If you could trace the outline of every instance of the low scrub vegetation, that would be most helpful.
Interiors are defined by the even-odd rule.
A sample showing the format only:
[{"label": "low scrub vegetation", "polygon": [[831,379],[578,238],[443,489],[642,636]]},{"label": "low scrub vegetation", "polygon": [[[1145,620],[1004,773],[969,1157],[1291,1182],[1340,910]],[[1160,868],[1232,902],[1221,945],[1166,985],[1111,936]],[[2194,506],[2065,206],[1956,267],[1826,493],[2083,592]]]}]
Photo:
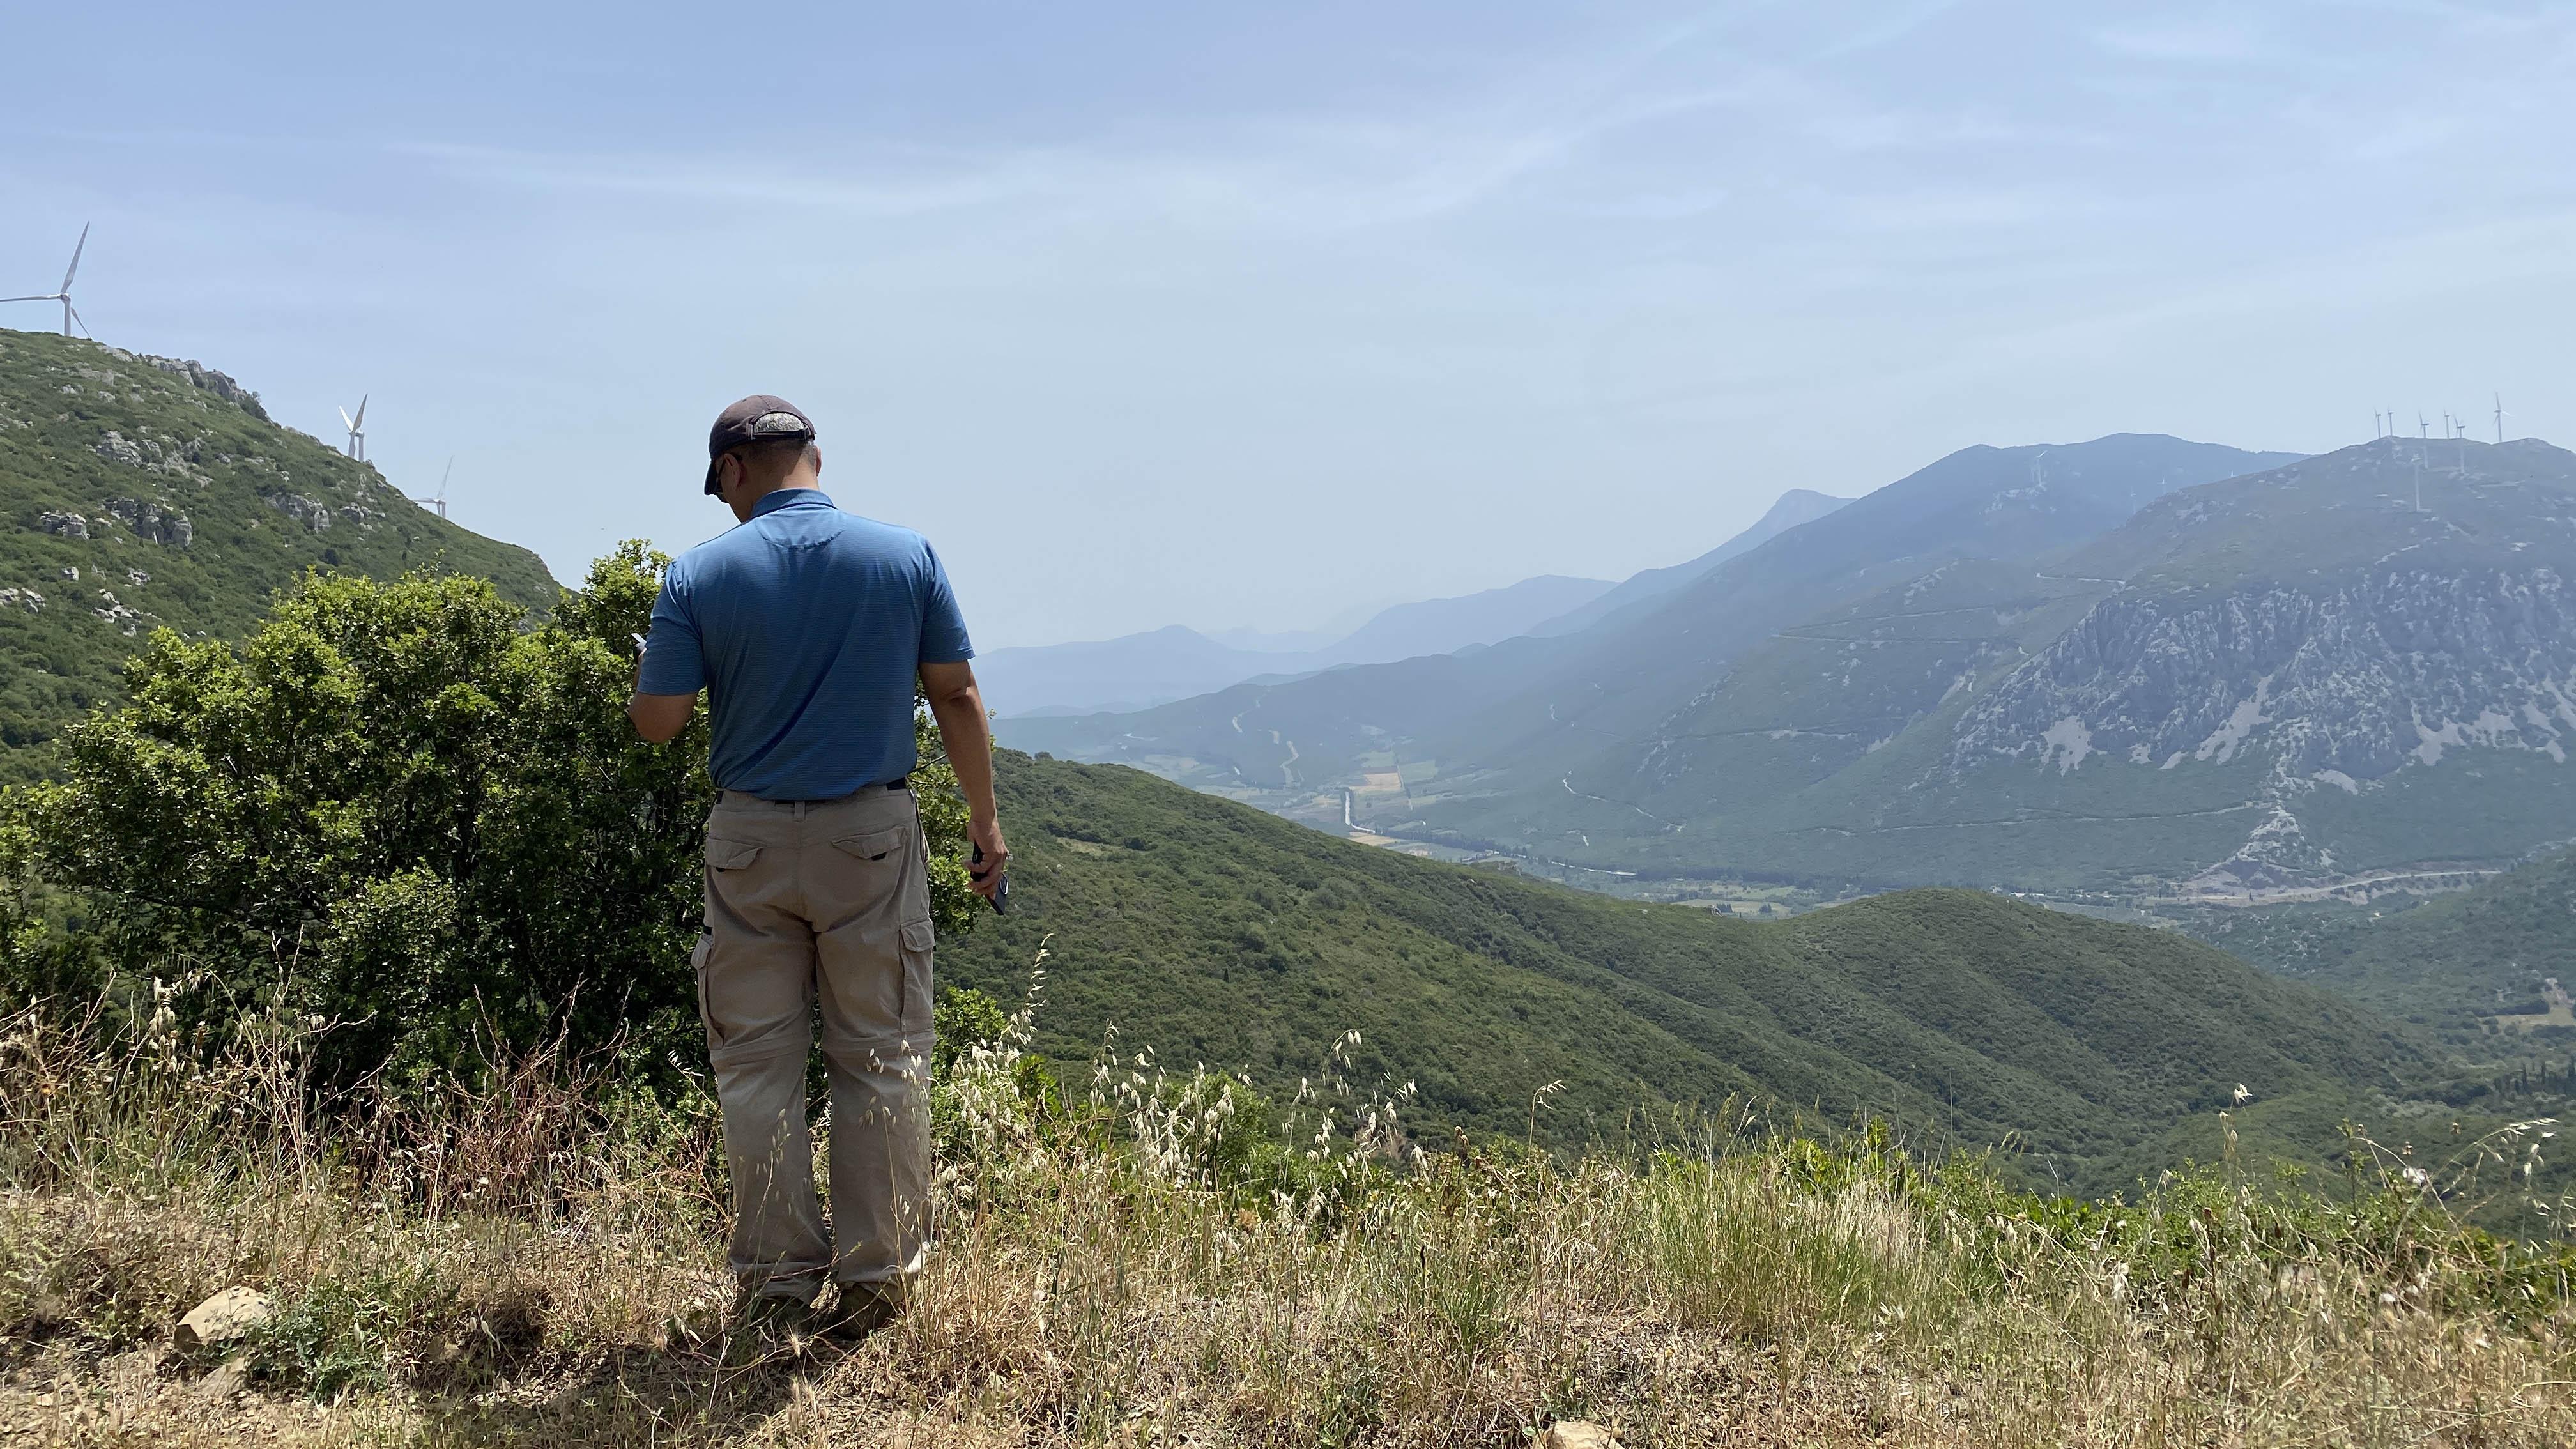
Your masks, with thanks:
[{"label": "low scrub vegetation", "polygon": [[[253,1434],[325,1443],[1518,1445],[1562,1418],[1600,1422],[1627,1444],[2562,1444],[2576,1440],[2568,1248],[2489,1235],[2460,1218],[2461,1197],[2514,1188],[2551,1125],[2523,1123],[2438,1170],[2357,1143],[2347,1180],[2294,1191],[2250,1181],[2230,1165],[2173,1176],[2139,1202],[2052,1199],[2012,1190],[1977,1161],[1918,1162],[1869,1126],[1830,1134],[1762,1130],[1754,1114],[1671,1120],[1634,1149],[1571,1157],[1533,1149],[1543,1092],[1523,1134],[1416,1140],[1402,1084],[1374,1093],[1326,1070],[1276,1109],[1237,1078],[1169,1071],[1113,1042],[1085,1067],[1031,1057],[1032,1017],[961,995],[948,1001],[937,1106],[939,1244],[913,1314],[853,1349],[768,1350],[730,1334],[712,1105],[701,1093],[633,1088],[612,1052],[504,1054],[467,1078],[315,1091],[316,1024],[273,1011],[209,1032],[152,1009],[77,1019],[26,1009],[0,1044],[0,1428],[71,1443],[228,1443]],[[196,1302],[232,1284],[271,1294],[276,1313],[233,1343],[182,1349],[171,1328]]]},{"label": "low scrub vegetation", "polygon": [[[518,1058],[551,1041],[588,1056],[615,1040],[627,1075],[673,1083],[672,1060],[700,1051],[690,951],[699,927],[703,818],[716,793],[705,769],[703,714],[669,747],[640,741],[623,711],[634,665],[630,635],[647,627],[666,558],[632,541],[595,562],[581,590],[562,590],[549,617],[534,617],[485,580],[415,571],[388,582],[317,570],[289,589],[243,646],[157,630],[126,667],[126,700],[67,729],[60,778],[0,794],[0,992],[89,998],[112,973],[167,981],[153,1002],[191,1027],[228,1028],[248,1006],[327,1018],[312,1065],[334,1087],[373,1075],[428,1082],[483,1049]],[[918,797],[930,841],[934,915],[951,936],[973,923],[964,863],[965,810],[925,712],[919,716]]]}]

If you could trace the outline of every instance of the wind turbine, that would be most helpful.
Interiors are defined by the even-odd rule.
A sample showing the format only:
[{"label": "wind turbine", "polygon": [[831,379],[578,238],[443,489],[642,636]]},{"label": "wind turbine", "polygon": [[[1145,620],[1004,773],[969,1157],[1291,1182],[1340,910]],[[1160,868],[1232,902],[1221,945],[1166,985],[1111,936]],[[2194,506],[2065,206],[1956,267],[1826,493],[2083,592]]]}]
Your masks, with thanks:
[{"label": "wind turbine", "polygon": [[346,455],[355,460],[364,461],[364,442],[363,421],[369,395],[362,395],[362,400],[354,419],[344,407],[339,412],[348,431],[348,441],[345,449]]},{"label": "wind turbine", "polygon": [[444,520],[448,516],[447,493],[447,484],[452,471],[454,459],[452,455],[442,473],[441,487],[434,498],[423,500],[435,508],[439,516]]},{"label": "wind turbine", "polygon": [[2495,422],[2496,441],[2500,445],[2504,440],[2504,433],[2503,420],[2507,415],[2502,406],[2499,392],[2495,398],[2494,416]]},{"label": "wind turbine", "polygon": [[2419,409],[2419,437],[2423,440],[2429,441],[2429,423]]},{"label": "wind turbine", "polygon": [[87,335],[85,322],[81,322],[71,300],[70,290],[85,245],[89,224],[85,223],[69,267],[57,293],[0,299],[0,302],[43,301],[59,301],[63,308],[63,335],[71,338],[76,321],[80,323],[82,334]]}]

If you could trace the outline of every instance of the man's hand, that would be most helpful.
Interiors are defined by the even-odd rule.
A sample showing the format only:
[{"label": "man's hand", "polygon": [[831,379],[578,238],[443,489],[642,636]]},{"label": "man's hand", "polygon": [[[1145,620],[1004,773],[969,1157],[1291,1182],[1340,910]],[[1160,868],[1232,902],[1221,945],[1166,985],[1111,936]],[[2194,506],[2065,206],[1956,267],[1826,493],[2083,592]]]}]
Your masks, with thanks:
[{"label": "man's hand", "polygon": [[1007,869],[1009,852],[997,819],[970,819],[968,830],[970,839],[982,857],[970,867],[970,884],[976,893],[988,899],[995,898]]},{"label": "man's hand", "polygon": [[980,873],[969,870],[975,892],[991,900],[1000,889],[1009,854],[998,820],[993,788],[990,727],[971,666],[965,661],[947,663],[922,663],[919,672],[924,697],[939,727],[948,759],[969,805],[969,839],[984,852]]}]

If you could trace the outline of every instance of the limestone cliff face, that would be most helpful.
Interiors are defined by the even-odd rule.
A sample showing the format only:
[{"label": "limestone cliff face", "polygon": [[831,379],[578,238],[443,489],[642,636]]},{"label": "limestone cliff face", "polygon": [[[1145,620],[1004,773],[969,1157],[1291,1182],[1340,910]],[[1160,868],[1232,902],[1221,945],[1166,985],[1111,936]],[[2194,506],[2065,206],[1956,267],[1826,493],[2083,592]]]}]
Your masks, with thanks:
[{"label": "limestone cliff face", "polygon": [[[2329,583],[2248,586],[2193,595],[2129,590],[2101,601],[2073,628],[2008,675],[1960,719],[1942,774],[1963,785],[1997,770],[2036,769],[2053,776],[2124,772],[2119,791],[2149,816],[2196,772],[2233,764],[2246,785],[2246,835],[2228,858],[2206,862],[2211,873],[2241,881],[2330,874],[2345,867],[2349,852],[2315,808],[2322,799],[2377,796],[2406,779],[2422,784],[2404,810],[2420,816],[2432,802],[2479,788],[2468,776],[2507,752],[2539,769],[2552,797],[2576,781],[2568,747],[2576,742],[2576,591],[2555,567],[2438,572],[2382,567]],[[2576,831],[2545,821],[2495,819],[2472,853],[2506,856]],[[2427,859],[2458,851],[2426,848]]]},{"label": "limestone cliff face", "polygon": [[2077,626],[2006,678],[1960,722],[1951,761],[1960,770],[1996,757],[2037,756],[2061,771],[2126,764],[2178,770],[2259,750],[2281,777],[2320,779],[2350,788],[2410,767],[2435,767],[2449,751],[2479,747],[2536,750],[2562,763],[2576,731],[2576,594],[2555,570],[2546,567],[2449,575],[2387,568],[2328,587],[2265,587],[2194,598],[2126,592],[2099,603]]}]

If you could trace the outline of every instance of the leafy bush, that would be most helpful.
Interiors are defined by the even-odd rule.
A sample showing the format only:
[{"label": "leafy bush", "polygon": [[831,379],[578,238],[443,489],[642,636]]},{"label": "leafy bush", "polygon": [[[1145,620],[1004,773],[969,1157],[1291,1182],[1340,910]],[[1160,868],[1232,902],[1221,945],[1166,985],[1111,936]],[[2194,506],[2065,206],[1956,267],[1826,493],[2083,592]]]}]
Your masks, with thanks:
[{"label": "leafy bush", "polygon": [[934,1008],[934,1033],[933,1064],[935,1076],[946,1077],[960,1057],[977,1047],[993,1047],[1003,1043],[1011,1027],[1009,1015],[991,994],[972,988],[945,988],[939,991]]},{"label": "leafy bush", "polygon": [[[667,748],[638,740],[622,709],[632,681],[631,632],[644,628],[667,557],[631,541],[594,565],[581,591],[566,591],[549,620],[534,621],[486,581],[416,572],[389,583],[316,571],[287,593],[243,647],[158,631],[128,669],[129,702],[68,732],[63,779],[24,797],[24,844],[49,878],[82,894],[81,920],[103,964],[192,982],[199,1007],[271,999],[337,1024],[319,1068],[341,1083],[385,1064],[412,1078],[449,1063],[556,1042],[581,1052],[620,1040],[631,1061],[658,1065],[696,1037],[690,946],[699,926],[701,825],[710,800],[703,713]],[[962,862],[963,810],[933,743],[920,791],[935,850],[934,903],[951,931],[970,921]],[[63,952],[12,937],[12,960],[61,968]]]}]

